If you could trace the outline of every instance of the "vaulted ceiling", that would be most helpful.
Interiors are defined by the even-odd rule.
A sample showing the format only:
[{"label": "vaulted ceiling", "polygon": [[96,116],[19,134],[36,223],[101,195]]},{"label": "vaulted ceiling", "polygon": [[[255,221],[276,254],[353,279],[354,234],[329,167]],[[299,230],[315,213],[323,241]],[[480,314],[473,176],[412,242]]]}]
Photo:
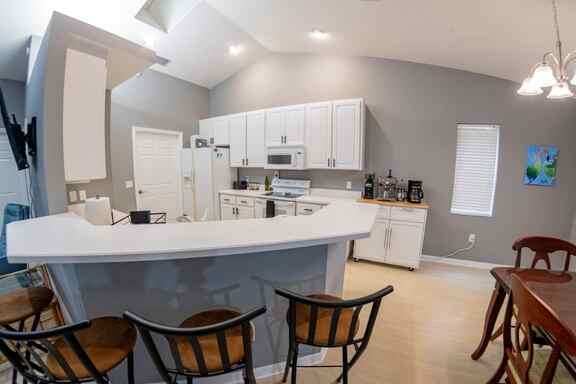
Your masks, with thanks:
[{"label": "vaulted ceiling", "polygon": [[[517,81],[522,80],[528,70],[554,43],[551,5],[549,0],[409,0],[403,1],[385,0],[83,0],[20,0],[0,2],[0,78],[25,79],[25,43],[28,36],[42,34],[54,9],[142,44],[152,42],[158,54],[172,61],[165,67],[155,67],[159,71],[210,88],[271,52],[303,52],[380,57],[411,61],[461,69]],[[568,49],[576,49],[576,0],[559,0],[562,36]],[[308,32],[315,28],[330,31],[332,37],[324,42],[310,39]],[[234,57],[228,54],[230,44],[243,44],[244,52]]]}]

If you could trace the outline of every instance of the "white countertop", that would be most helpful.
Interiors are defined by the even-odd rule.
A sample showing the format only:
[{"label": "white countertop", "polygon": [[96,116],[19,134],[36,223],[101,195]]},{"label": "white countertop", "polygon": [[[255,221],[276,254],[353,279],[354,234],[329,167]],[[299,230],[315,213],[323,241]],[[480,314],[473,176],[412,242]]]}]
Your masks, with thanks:
[{"label": "white countertop", "polygon": [[[311,246],[369,237],[379,207],[374,205],[357,203],[352,199],[333,197],[305,196],[296,201],[329,204],[314,214],[306,216],[278,217],[266,219],[255,219],[150,225],[101,226],[92,225],[79,215],[71,212],[8,224],[8,260],[12,263],[99,263],[181,259],[258,252]],[[257,194],[262,192],[245,191],[240,193]]]}]

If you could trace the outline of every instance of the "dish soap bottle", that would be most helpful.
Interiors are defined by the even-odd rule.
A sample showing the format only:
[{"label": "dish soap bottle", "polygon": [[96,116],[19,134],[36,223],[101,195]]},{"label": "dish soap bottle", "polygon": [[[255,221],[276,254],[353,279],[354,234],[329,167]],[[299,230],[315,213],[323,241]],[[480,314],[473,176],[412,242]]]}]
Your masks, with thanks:
[{"label": "dish soap bottle", "polygon": [[265,191],[270,191],[270,181],[269,176],[265,176],[264,184],[265,188]]},{"label": "dish soap bottle", "polygon": [[366,178],[364,185],[364,196],[363,194],[364,199],[374,199],[374,193],[375,175],[373,174],[368,174],[367,173]]}]

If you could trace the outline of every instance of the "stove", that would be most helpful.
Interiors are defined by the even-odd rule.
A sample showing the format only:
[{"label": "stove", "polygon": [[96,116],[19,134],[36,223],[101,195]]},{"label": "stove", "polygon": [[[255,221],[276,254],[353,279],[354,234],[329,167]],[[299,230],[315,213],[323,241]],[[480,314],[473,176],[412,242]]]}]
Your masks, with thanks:
[{"label": "stove", "polygon": [[282,179],[278,178],[273,180],[271,185],[273,192],[266,194],[266,196],[286,198],[291,199],[295,199],[302,196],[310,194],[310,190],[311,180],[302,180]]}]

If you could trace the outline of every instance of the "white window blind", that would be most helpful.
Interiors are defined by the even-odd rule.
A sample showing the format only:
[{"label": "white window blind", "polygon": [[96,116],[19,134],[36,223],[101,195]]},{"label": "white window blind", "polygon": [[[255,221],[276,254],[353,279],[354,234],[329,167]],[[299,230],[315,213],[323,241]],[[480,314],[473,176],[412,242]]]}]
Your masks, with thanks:
[{"label": "white window blind", "polygon": [[476,216],[492,216],[497,175],[499,147],[499,125],[458,124],[457,129],[457,140],[455,174],[451,209],[451,213]]}]

